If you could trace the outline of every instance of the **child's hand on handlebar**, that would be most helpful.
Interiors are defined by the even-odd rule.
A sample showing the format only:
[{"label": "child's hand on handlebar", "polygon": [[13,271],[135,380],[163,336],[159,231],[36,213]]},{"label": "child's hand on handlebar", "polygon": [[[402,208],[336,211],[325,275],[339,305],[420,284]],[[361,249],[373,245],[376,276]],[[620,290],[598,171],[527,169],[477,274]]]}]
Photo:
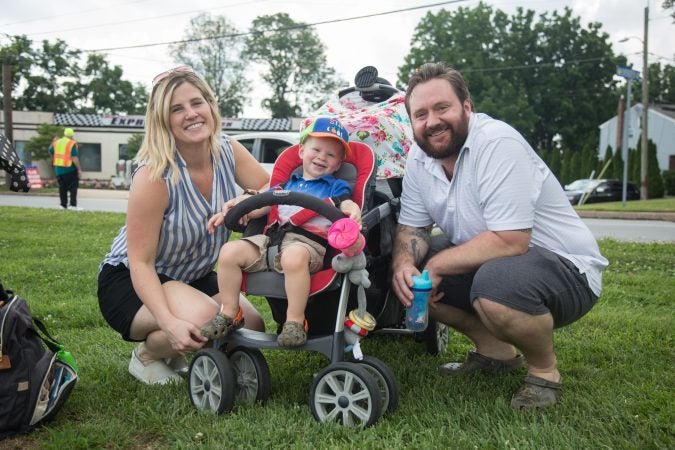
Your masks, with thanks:
[{"label": "child's hand on handlebar", "polygon": [[356,222],[360,227],[362,226],[361,215],[361,210],[359,206],[353,201],[348,199],[341,202],[340,205],[340,209],[343,213]]}]

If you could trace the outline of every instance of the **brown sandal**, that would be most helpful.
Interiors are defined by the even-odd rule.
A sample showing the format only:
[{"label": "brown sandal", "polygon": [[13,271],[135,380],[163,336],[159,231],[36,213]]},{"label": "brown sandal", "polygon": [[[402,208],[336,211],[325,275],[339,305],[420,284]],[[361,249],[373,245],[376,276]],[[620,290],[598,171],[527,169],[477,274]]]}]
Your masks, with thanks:
[{"label": "brown sandal", "polygon": [[499,374],[513,371],[523,366],[525,362],[523,356],[519,355],[509,360],[498,360],[483,355],[476,352],[470,351],[467,356],[466,361],[462,363],[452,362],[443,365],[439,367],[440,374],[453,376],[454,375],[471,374],[478,372],[483,372]]},{"label": "brown sandal", "polygon": [[308,323],[305,319],[301,325],[299,322],[288,321],[284,323],[281,333],[277,337],[277,344],[282,347],[298,347],[304,345],[307,340]]},{"label": "brown sandal", "polygon": [[235,317],[233,318],[229,316],[219,313],[211,320],[202,326],[201,331],[202,335],[211,340],[219,339],[226,336],[231,331],[241,328],[244,324],[243,309],[240,307]]},{"label": "brown sandal", "polygon": [[537,409],[542,408],[556,404],[559,400],[563,384],[554,382],[535,376],[529,375],[524,378],[524,383],[518,391],[512,398],[511,405],[514,409],[524,410]]}]

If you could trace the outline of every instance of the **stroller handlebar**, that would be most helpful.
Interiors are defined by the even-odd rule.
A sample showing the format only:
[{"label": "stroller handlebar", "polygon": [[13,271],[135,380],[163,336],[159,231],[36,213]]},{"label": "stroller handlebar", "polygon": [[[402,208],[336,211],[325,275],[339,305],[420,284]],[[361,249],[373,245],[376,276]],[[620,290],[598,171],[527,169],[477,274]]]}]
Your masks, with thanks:
[{"label": "stroller handlebar", "polygon": [[309,209],[316,212],[332,222],[346,217],[342,211],[334,206],[317,197],[298,192],[294,192],[286,190],[272,190],[253,196],[242,201],[231,209],[224,218],[225,224],[230,230],[237,231],[242,231],[245,227],[239,224],[239,219],[246,214],[252,211],[266,206],[279,205],[294,205]]}]

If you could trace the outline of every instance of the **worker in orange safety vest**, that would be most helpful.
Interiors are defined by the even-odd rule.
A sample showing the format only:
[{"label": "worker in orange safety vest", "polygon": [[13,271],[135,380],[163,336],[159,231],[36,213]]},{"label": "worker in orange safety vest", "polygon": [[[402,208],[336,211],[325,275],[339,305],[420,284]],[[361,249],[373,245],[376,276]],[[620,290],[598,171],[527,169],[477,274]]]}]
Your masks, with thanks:
[{"label": "worker in orange safety vest", "polygon": [[73,128],[65,128],[62,138],[54,140],[49,148],[49,152],[52,156],[52,161],[59,187],[60,204],[63,209],[68,209],[68,193],[70,193],[70,209],[75,210],[82,210],[77,204],[77,192],[81,175],[81,168],[78,153],[78,147],[77,142],[73,139],[74,133]]}]

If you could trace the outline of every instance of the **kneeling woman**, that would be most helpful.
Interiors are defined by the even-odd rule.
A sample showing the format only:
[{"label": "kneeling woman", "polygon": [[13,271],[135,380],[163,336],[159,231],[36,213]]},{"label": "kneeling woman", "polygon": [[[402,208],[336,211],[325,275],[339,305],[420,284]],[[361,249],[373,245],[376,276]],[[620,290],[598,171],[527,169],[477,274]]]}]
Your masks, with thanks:
[{"label": "kneeling woman", "polygon": [[[218,313],[218,290],[216,274],[213,270],[219,248],[228,240],[230,232],[224,227],[213,234],[208,234],[206,224],[211,216],[220,210],[222,204],[235,196],[235,183],[245,189],[267,189],[270,176],[241,144],[220,135],[221,120],[216,100],[210,87],[189,67],[181,66],[155,76],[145,118],[145,138],[136,160],[139,164],[130,188],[126,224],[121,229],[100,266],[98,285],[99,306],[105,319],[126,341],[141,342],[132,353],[128,372],[146,384],[160,384],[180,380],[178,373],[187,371],[185,355],[202,348],[208,341],[200,332],[200,327]],[[242,297],[246,327],[264,331],[264,322],[254,307]]]}]

